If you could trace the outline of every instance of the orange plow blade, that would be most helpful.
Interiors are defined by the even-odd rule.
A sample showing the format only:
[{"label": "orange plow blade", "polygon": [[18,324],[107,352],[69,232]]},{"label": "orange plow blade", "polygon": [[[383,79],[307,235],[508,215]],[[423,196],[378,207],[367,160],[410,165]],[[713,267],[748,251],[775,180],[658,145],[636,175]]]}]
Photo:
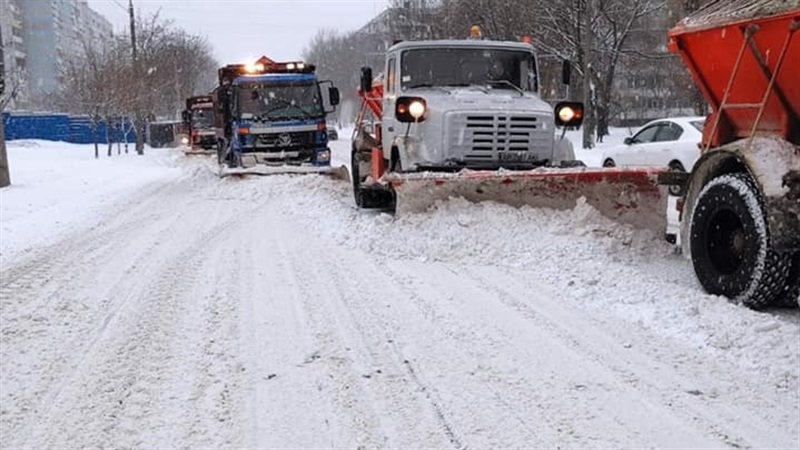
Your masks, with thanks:
[{"label": "orange plow blade", "polygon": [[658,178],[663,169],[584,168],[562,169],[547,168],[528,171],[472,171],[466,170],[456,173],[421,173],[389,174],[384,178],[394,189],[396,196],[396,210],[398,214],[424,211],[439,201],[459,197],[473,202],[494,201],[518,207],[523,206],[564,210],[574,208],[582,196],[587,203],[612,220],[628,224],[637,228],[648,229],[658,232],[665,232],[667,227],[667,187],[658,185]]}]

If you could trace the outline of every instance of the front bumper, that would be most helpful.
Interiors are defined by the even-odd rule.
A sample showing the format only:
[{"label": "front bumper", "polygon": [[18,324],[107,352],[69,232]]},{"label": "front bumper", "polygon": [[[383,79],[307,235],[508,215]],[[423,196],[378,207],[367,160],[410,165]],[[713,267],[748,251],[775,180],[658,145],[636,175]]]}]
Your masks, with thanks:
[{"label": "front bumper", "polygon": [[257,148],[253,149],[245,149],[241,152],[240,157],[242,167],[253,167],[258,165],[273,166],[302,166],[325,167],[330,166],[331,158],[329,148],[325,148],[282,151],[277,152],[273,151],[261,151]]}]

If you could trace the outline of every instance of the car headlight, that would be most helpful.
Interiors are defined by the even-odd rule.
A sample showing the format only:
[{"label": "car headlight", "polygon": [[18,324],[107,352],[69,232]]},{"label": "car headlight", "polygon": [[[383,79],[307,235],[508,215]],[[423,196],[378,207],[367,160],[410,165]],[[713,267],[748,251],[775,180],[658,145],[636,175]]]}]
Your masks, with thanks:
[{"label": "car headlight", "polygon": [[401,122],[424,122],[427,111],[426,101],[422,98],[418,97],[399,97],[396,102],[395,113],[397,120]]}]

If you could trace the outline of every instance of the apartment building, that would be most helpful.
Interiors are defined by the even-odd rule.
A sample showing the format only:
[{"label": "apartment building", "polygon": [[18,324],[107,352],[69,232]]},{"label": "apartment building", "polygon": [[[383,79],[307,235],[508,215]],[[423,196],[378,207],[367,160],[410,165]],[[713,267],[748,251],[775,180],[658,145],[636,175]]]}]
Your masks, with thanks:
[{"label": "apartment building", "polygon": [[17,104],[27,102],[26,76],[27,58],[23,29],[22,11],[21,6],[23,0],[0,0],[0,43],[2,49],[7,95],[14,94],[7,106],[12,108]]},{"label": "apartment building", "polygon": [[17,95],[10,107],[33,109],[49,109],[49,99],[60,89],[62,81],[61,69],[68,61],[83,57],[87,48],[97,48],[113,37],[113,28],[109,21],[89,7],[86,0],[0,0],[0,21],[7,85],[18,84]]}]

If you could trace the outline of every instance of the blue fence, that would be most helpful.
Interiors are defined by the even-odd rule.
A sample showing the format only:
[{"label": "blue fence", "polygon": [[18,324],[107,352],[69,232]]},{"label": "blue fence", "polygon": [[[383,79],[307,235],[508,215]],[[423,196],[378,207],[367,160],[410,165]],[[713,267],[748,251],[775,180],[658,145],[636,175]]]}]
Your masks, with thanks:
[{"label": "blue fence", "polygon": [[[61,141],[79,144],[87,144],[94,143],[94,135],[91,122],[88,116],[72,116],[64,114],[35,114],[3,113],[2,118],[5,124],[5,136],[7,140],[36,139],[55,141]],[[100,122],[97,127],[97,142],[102,143],[108,142],[107,137],[111,137],[111,142],[126,142],[125,130],[130,130],[127,135],[127,143],[135,142],[136,137],[131,122],[126,119],[121,118],[117,120],[113,120],[110,127],[104,122]]]}]

